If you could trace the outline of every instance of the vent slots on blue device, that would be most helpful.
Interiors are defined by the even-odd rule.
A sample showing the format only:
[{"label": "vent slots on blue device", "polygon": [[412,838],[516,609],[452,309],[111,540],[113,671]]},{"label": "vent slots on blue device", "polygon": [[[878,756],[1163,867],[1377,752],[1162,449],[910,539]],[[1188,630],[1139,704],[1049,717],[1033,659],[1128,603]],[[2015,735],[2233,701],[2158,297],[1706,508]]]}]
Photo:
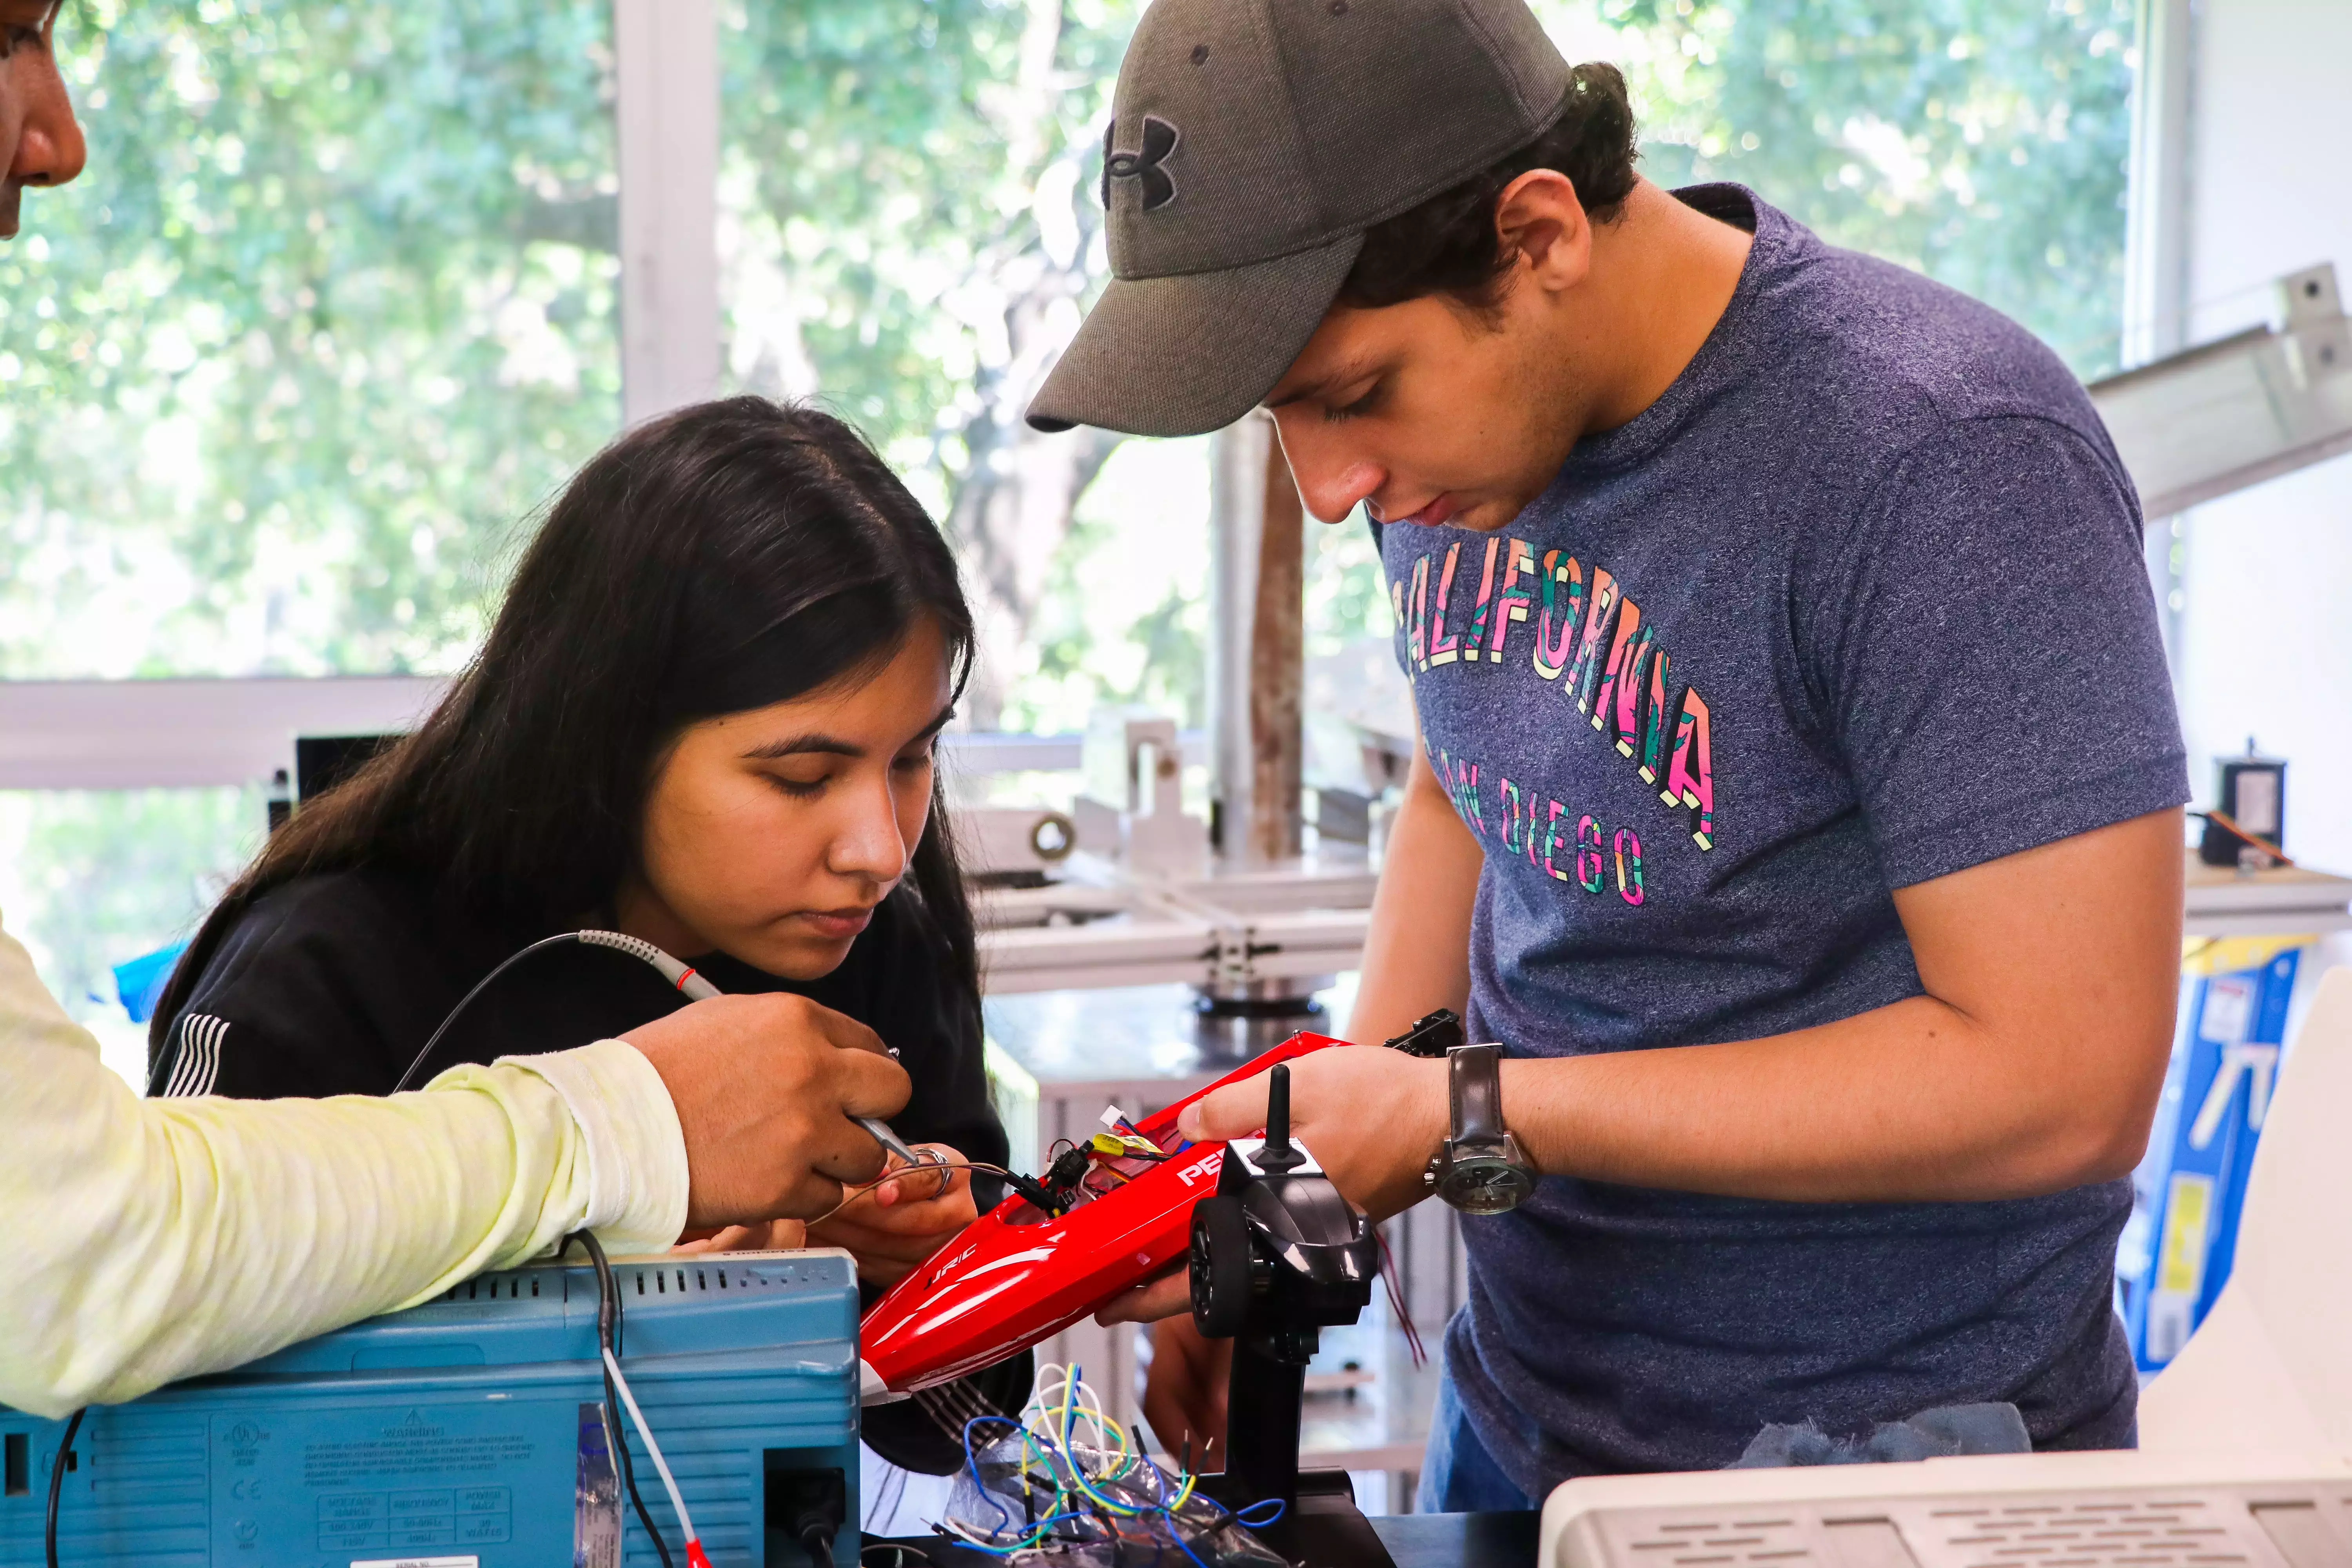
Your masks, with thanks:
[{"label": "vent slots on blue device", "polygon": [[0,1566],[31,1568],[49,1560],[45,1536],[55,1479],[55,1561],[68,1568],[640,1568],[656,1563],[850,1568],[857,1551],[858,1289],[847,1254],[822,1251],[614,1261],[604,1290],[594,1265],[547,1265],[482,1276],[425,1305],[319,1337],[226,1374],[175,1384],[125,1405],[91,1408],[62,1448],[67,1426],[0,1410]]}]

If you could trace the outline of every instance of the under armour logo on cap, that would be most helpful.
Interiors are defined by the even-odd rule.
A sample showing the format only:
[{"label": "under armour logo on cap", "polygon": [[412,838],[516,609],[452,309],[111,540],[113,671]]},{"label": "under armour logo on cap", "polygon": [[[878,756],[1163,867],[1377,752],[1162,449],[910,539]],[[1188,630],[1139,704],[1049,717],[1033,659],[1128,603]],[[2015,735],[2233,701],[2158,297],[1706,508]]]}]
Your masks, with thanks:
[{"label": "under armour logo on cap", "polygon": [[1142,181],[1142,210],[1150,211],[1168,205],[1176,196],[1176,183],[1161,165],[1177,147],[1181,135],[1176,125],[1149,113],[1142,120],[1143,146],[1139,153],[1115,151],[1116,120],[1106,129],[1104,170],[1101,184],[1101,200],[1108,209],[1112,180],[1134,178]]}]

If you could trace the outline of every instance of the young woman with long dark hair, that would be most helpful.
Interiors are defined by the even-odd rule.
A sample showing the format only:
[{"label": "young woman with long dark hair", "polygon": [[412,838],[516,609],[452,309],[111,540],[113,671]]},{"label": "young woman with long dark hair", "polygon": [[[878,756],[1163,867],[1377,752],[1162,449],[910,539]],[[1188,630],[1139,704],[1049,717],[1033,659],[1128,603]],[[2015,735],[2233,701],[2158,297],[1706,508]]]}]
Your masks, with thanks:
[{"label": "young woman with long dark hair", "polygon": [[[586,465],[556,502],[521,562],[483,650],[420,726],[331,792],[302,804],[205,921],[169,984],[150,1036],[155,1092],[263,1098],[390,1093],[452,1007],[506,958],[537,939],[585,928],[616,929],[685,958],[723,991],[797,993],[804,1026],[842,1043],[877,1034],[914,1079],[898,1133],[995,1164],[1008,1152],[984,1080],[973,927],[943,815],[932,751],[968,668],[972,626],[949,547],[917,501],[853,431],[828,415],[745,397],[690,408],[628,434]],[[499,976],[460,1016],[413,1082],[457,1063],[540,1052],[620,1033],[683,1005],[680,994],[647,964],[610,950],[568,943],[533,953]],[[931,1197],[909,1181],[856,1202],[810,1239],[851,1248],[869,1283],[895,1280],[974,1214],[968,1172]]]}]

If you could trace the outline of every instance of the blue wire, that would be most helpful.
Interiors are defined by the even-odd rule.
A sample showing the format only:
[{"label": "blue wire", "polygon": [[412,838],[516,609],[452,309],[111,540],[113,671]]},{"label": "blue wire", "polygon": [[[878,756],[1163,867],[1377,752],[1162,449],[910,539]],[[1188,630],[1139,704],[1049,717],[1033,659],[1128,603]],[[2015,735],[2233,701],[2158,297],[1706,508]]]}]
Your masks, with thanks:
[{"label": "blue wire", "polygon": [[[1196,1489],[1185,1501],[1200,1500],[1222,1517],[1210,1529],[1221,1528],[1225,1518],[1253,1528],[1264,1527],[1277,1521],[1286,1510],[1284,1500],[1269,1498],[1252,1504],[1240,1510],[1229,1510],[1214,1499]],[[1181,1521],[1175,1509],[1163,1502],[1155,1510],[1167,1522],[1171,1538],[1198,1568],[1209,1568],[1208,1564],[1193,1551],[1182,1534]],[[1166,1489],[1171,1478],[1146,1456],[1145,1462],[1154,1474],[1155,1487],[1162,1500],[1167,1496]],[[1249,1517],[1270,1507],[1274,1511],[1261,1520]]]},{"label": "blue wire", "polygon": [[1196,1489],[1191,1500],[1200,1501],[1212,1510],[1221,1520],[1234,1517],[1232,1510],[1227,1509],[1214,1498]]},{"label": "blue wire", "polygon": [[1185,1540],[1175,1520],[1171,1517],[1169,1521],[1169,1535],[1197,1568],[1209,1568],[1209,1564],[1196,1552]]},{"label": "blue wire", "polygon": [[1139,1426],[1134,1435],[1137,1454],[1154,1478],[1154,1491],[1161,1511],[1167,1512],[1168,1478],[1155,1461],[1150,1458],[1142,1440],[1141,1430]]},{"label": "blue wire", "polygon": [[1012,1525],[1010,1514],[995,1498],[980,1477],[972,1445],[972,1427],[984,1422],[998,1421],[1019,1426],[1019,1423],[1005,1415],[992,1414],[972,1417],[964,1424],[962,1437],[968,1470],[976,1490],[998,1512],[1008,1531]]}]

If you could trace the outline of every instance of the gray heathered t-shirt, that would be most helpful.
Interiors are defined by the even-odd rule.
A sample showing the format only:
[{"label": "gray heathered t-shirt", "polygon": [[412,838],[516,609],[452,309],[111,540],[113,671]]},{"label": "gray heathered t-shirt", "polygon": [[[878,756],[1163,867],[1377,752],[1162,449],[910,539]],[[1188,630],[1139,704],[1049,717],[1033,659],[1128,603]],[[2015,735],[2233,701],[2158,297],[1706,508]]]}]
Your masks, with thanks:
[{"label": "gray heathered t-shirt", "polygon": [[[1543,496],[1498,534],[1397,525],[1380,531],[1398,631],[1432,764],[1486,853],[1470,936],[1470,1035],[1519,1057],[1559,1056],[1769,1037],[1885,1006],[1923,990],[1891,891],[2187,800],[2183,750],[2142,555],[2137,500],[2085,394],[2052,353],[1997,312],[1902,268],[1832,247],[1738,186],[1684,190],[1680,199],[1756,234],[1737,294],[1698,355],[1658,403],[1622,427],[1581,441]],[[1533,1497],[1577,1473],[1726,1465],[1765,1423],[1814,1419],[1834,1433],[1958,1401],[2013,1400],[2041,1447],[2128,1446],[2135,1436],[2134,1369],[2111,1307],[2111,1267],[2130,1191],[2124,1180],[2027,1200],[1961,1204],[1799,1204],[1738,1200],[1552,1178],[1511,1215],[1466,1220],[1472,1292],[1446,1342],[1465,1405],[1503,1470]]]}]

